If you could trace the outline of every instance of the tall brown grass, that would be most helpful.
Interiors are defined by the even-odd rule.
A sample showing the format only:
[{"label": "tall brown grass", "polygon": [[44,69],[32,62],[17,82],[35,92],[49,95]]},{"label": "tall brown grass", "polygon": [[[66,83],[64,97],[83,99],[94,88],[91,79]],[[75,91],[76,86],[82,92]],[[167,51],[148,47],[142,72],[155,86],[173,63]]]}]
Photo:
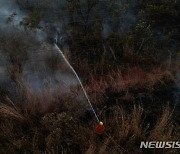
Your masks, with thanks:
[{"label": "tall brown grass", "polygon": [[[1,131],[0,136],[2,143],[0,144],[5,146],[1,149],[1,153],[6,153],[10,152],[17,153],[21,151],[25,153],[61,153],[71,153],[73,150],[73,153],[82,153],[93,154],[98,153],[102,154],[107,153],[146,153],[141,149],[139,147],[141,141],[173,141],[177,140],[177,136],[179,132],[177,131],[178,127],[175,126],[172,122],[172,113],[169,107],[164,108],[163,112],[156,122],[156,124],[150,127],[150,124],[145,121],[145,113],[143,108],[139,106],[134,106],[133,110],[127,110],[121,107],[114,106],[113,113],[110,117],[106,117],[103,112],[102,115],[106,129],[106,133],[101,136],[97,135],[95,131],[96,123],[83,124],[78,118],[69,112],[65,112],[59,113],[57,112],[45,114],[44,116],[37,117],[37,119],[32,119],[32,117],[28,117],[19,111],[16,110],[12,107],[5,105],[0,106]],[[167,149],[160,149],[162,150],[157,150],[165,153],[169,153],[173,150]],[[153,151],[149,150],[152,152],[157,152],[153,148]]]}]

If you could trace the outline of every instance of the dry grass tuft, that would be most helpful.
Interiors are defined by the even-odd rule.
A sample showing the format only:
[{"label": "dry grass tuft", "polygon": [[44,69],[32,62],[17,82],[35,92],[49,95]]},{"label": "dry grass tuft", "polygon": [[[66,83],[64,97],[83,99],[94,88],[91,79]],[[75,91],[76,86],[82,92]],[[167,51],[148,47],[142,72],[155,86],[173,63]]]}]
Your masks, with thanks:
[{"label": "dry grass tuft", "polygon": [[154,128],[149,137],[150,140],[156,140],[161,141],[159,140],[168,141],[173,140],[173,135],[172,137],[173,129],[173,125],[171,121],[172,117],[172,112],[170,112],[169,108],[165,108],[161,116],[158,120]]},{"label": "dry grass tuft", "polygon": [[0,118],[6,118],[4,117],[8,118],[12,118],[17,120],[22,121],[24,120],[24,116],[21,115],[18,111],[11,107],[3,104],[1,105],[0,106]]}]

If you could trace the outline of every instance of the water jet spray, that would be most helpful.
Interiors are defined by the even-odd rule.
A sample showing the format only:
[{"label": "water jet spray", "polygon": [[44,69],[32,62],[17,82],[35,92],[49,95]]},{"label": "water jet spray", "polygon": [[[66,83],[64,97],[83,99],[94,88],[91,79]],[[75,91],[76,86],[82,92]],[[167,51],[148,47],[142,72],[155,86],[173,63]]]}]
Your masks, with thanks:
[{"label": "water jet spray", "polygon": [[87,100],[87,101],[89,104],[93,112],[93,113],[95,116],[99,124],[96,128],[96,132],[99,134],[103,134],[105,130],[105,128],[103,122],[100,121],[92,105],[85,89],[78,75],[74,69],[65,56],[56,43],[55,42],[55,47],[57,48],[59,52],[62,56],[66,63],[72,71],[76,77],[78,81],[79,82],[85,96]]}]

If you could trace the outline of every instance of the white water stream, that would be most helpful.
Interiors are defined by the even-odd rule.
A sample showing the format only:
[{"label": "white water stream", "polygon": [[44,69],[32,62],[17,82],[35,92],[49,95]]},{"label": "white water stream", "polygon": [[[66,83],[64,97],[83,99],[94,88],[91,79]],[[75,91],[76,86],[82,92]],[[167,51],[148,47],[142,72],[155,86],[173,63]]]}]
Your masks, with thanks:
[{"label": "white water stream", "polygon": [[99,124],[100,121],[91,103],[86,91],[78,75],[72,66],[64,55],[63,53],[57,45],[55,42],[55,47],[57,48],[59,52],[62,56],[66,63],[72,71],[76,77],[79,82],[82,89],[87,100],[87,101],[89,104]]}]

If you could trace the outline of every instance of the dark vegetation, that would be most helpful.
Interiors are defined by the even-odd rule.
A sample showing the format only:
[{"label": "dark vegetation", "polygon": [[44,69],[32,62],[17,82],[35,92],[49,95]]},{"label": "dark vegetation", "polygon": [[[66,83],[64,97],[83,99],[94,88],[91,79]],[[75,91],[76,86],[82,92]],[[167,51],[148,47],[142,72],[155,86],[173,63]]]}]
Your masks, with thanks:
[{"label": "dark vegetation", "polygon": [[[180,2],[175,0],[130,0],[126,1],[120,0],[63,0],[16,0],[12,5],[18,6],[20,13],[25,15],[15,24],[20,15],[16,12],[10,13],[6,18],[6,23],[1,22],[0,29],[0,153],[84,153],[91,154],[98,153],[102,154],[137,153],[179,153],[178,149],[139,149],[140,141],[178,141],[180,137],[180,74],[179,70],[180,66]],[[61,48],[81,78],[92,103],[100,118],[105,123],[106,133],[101,136],[96,134],[95,129],[97,123],[84,97],[80,87],[68,68],[53,46],[55,42]],[[62,88],[64,82],[66,86]]]}]

